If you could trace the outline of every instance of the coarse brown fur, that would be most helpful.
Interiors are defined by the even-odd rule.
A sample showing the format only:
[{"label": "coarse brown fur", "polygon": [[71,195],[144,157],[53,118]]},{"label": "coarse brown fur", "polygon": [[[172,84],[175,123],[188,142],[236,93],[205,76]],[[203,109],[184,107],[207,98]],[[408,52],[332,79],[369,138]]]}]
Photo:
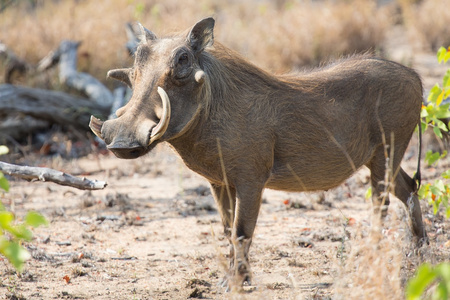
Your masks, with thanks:
[{"label": "coarse brown fur", "polygon": [[[128,104],[117,112],[118,118],[97,124],[97,134],[103,138],[113,152],[120,158],[135,158],[148,152],[159,142],[168,141],[190,169],[202,175],[209,181],[227,233],[231,241],[230,271],[226,279],[239,283],[250,279],[248,252],[260,207],[262,191],[266,188],[294,191],[308,191],[325,190],[338,186],[362,166],[370,168],[375,210],[385,215],[389,203],[388,192],[393,192],[409,209],[414,233],[422,243],[427,240],[418,200],[416,183],[399,166],[414,129],[419,122],[423,91],[420,78],[413,70],[393,62],[364,55],[350,57],[307,73],[278,76],[271,75],[252,64],[233,51],[218,43],[212,46],[214,19],[208,18],[197,23],[188,34],[160,39],[143,28],[143,40],[137,51],[134,69],[111,71],[110,76],[126,82],[134,88],[133,96]],[[148,145],[149,136],[161,117],[161,102],[156,92],[157,85],[167,91],[171,105],[171,118],[167,129],[160,139]]]}]

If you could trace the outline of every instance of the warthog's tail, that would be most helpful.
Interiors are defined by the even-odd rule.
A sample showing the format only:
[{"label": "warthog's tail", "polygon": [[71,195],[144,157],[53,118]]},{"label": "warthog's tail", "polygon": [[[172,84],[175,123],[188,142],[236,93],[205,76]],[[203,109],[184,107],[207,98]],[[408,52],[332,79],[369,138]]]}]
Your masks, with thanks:
[{"label": "warthog's tail", "polygon": [[422,143],[422,129],[421,120],[419,120],[418,128],[419,134],[418,153],[418,158],[417,171],[413,177],[414,178],[412,179],[417,181],[417,188],[416,192],[420,189],[421,183],[421,178],[420,167],[421,161]]}]

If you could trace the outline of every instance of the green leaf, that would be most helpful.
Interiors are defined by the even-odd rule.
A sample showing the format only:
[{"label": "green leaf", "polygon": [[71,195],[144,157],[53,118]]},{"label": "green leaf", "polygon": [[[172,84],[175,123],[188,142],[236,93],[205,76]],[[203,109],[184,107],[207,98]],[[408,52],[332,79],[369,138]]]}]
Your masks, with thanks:
[{"label": "green leaf", "polygon": [[3,173],[1,171],[0,173],[0,188],[6,191],[7,193],[9,190],[9,183],[7,179],[5,178]]},{"label": "green leaf", "polygon": [[442,139],[443,137],[442,133],[439,127],[433,127],[433,132],[434,130],[435,135]]},{"label": "green leaf", "polygon": [[30,241],[32,238],[32,232],[27,228],[25,224],[20,224],[10,228],[10,232],[16,239]]},{"label": "green leaf", "polygon": [[0,155],[3,155],[8,153],[9,151],[8,147],[4,146],[5,145],[0,145]]},{"label": "green leaf", "polygon": [[430,186],[429,182],[428,184],[422,184],[418,192],[418,194],[421,199],[425,198],[429,191]]},{"label": "green leaf", "polygon": [[449,59],[450,61],[450,51],[447,51],[447,52],[444,57],[444,62],[446,63]]},{"label": "green leaf", "polygon": [[450,69],[448,70],[447,71],[443,78],[443,89],[444,89],[449,86],[450,70]]},{"label": "green leaf", "polygon": [[436,100],[436,106],[438,106],[442,103],[444,94],[444,93],[443,89],[440,94],[438,96]]},{"label": "green leaf", "polygon": [[5,238],[0,237],[0,253],[6,257],[15,268],[19,271],[21,271],[23,267],[25,261],[29,259],[31,256],[27,250],[18,244],[19,243],[9,241]]},{"label": "green leaf", "polygon": [[[447,99],[450,95],[450,84],[446,87],[446,89],[444,94],[444,98]],[[450,79],[449,82],[450,83]]]},{"label": "green leaf", "polygon": [[445,263],[441,263],[435,267],[435,271],[438,276],[439,276],[440,282],[433,296],[434,299],[449,299],[450,285],[450,264],[443,262]]},{"label": "green leaf", "polygon": [[440,203],[438,198],[436,201],[433,201],[433,214],[436,215],[439,209],[439,205]]},{"label": "green leaf", "polygon": [[[449,118],[450,116],[450,112],[448,108],[448,107],[447,103],[446,105],[441,105],[438,110],[434,113],[434,117],[438,119],[442,119]],[[440,121],[444,124],[446,124],[442,122],[443,121]]]},{"label": "green leaf", "polygon": [[365,199],[367,200],[371,199],[372,195],[372,187],[369,187],[366,192],[365,195]]},{"label": "green leaf", "polygon": [[421,121],[421,124],[422,136],[428,127],[428,123]]},{"label": "green leaf", "polygon": [[439,63],[440,63],[444,60],[445,56],[447,53],[447,49],[441,46],[438,51],[437,54],[437,58]]},{"label": "green leaf", "polygon": [[446,179],[450,179],[450,169],[446,171],[441,174],[442,177]]},{"label": "green leaf", "polygon": [[25,217],[25,223],[28,225],[36,228],[42,225],[48,225],[48,223],[44,216],[34,211],[29,211]]},{"label": "green leaf", "polygon": [[424,118],[428,116],[429,114],[426,108],[428,108],[424,106],[421,111],[421,118]]},{"label": "green leaf", "polygon": [[446,63],[450,58],[450,47],[447,49],[441,46],[437,53],[437,58],[439,63],[443,63],[442,62]]},{"label": "green leaf", "polygon": [[10,227],[11,229],[11,223],[14,219],[14,215],[10,212],[4,211],[0,211],[0,228],[3,229],[9,230]]},{"label": "green leaf", "polygon": [[445,300],[449,299],[448,296],[448,292],[446,288],[446,285],[441,282],[438,285],[432,295],[432,299],[435,300]]},{"label": "green leaf", "polygon": [[[431,151],[433,150],[428,150],[430,151],[427,151],[425,156],[425,160],[428,165],[432,165],[437,162],[440,158],[441,157],[440,153],[436,152]],[[435,126],[434,128],[436,128]]]},{"label": "green leaf", "polygon": [[420,299],[427,286],[436,278],[436,273],[434,272],[429,264],[425,263],[425,264],[421,265],[417,271],[416,275],[408,281],[406,289],[406,296],[407,300],[416,300]]},{"label": "green leaf", "polygon": [[435,104],[438,97],[441,94],[442,90],[439,85],[440,84],[436,84],[430,91],[430,93],[428,97],[428,101],[431,103]]},{"label": "green leaf", "polygon": [[430,186],[430,190],[433,194],[437,196],[441,196],[442,194],[446,192],[446,188],[442,180],[436,180],[433,185]]},{"label": "green leaf", "polygon": [[436,270],[441,277],[447,282],[450,284],[450,263],[448,262],[444,262],[442,263],[441,263],[436,266]]}]

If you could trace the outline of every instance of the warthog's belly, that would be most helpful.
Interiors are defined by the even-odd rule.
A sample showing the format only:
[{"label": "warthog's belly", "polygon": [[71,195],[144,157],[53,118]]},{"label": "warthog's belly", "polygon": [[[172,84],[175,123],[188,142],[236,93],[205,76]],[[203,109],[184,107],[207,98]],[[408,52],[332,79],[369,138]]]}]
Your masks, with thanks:
[{"label": "warthog's belly", "polygon": [[355,169],[359,169],[365,162],[357,162],[353,165],[344,160],[338,163],[333,163],[324,161],[291,166],[290,164],[282,165],[275,165],[267,183],[266,184],[266,188],[289,191],[311,191],[326,190],[334,188],[338,186],[342,183],[354,173]]}]

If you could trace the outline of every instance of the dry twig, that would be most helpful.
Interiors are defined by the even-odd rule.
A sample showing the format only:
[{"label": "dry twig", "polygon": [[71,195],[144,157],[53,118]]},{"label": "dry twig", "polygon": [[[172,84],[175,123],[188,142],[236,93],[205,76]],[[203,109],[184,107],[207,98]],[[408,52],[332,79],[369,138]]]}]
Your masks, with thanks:
[{"label": "dry twig", "polygon": [[8,175],[18,177],[29,181],[33,180],[48,181],[56,183],[60,185],[70,186],[76,188],[84,190],[96,190],[105,188],[107,185],[107,183],[103,181],[92,180],[82,177],[82,178],[67,174],[63,172],[48,168],[22,166],[0,162],[0,171]]}]

